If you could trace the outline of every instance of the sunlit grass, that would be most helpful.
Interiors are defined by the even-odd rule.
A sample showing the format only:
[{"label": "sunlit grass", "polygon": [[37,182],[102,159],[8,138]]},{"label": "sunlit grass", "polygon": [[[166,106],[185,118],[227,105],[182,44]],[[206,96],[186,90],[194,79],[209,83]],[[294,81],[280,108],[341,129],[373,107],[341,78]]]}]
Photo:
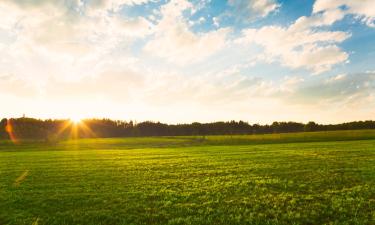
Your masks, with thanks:
[{"label": "sunlit grass", "polygon": [[[372,224],[375,218],[375,140],[347,141],[331,141],[339,138],[344,139],[343,133],[320,133],[304,134],[288,135],[189,137],[100,139],[73,140],[52,144],[31,142],[18,145],[13,148],[11,143],[0,144],[0,224],[40,224],[232,224]],[[358,133],[348,134],[346,138],[358,137]],[[18,180],[23,180],[17,185],[13,184]],[[370,138],[363,132],[364,139]]]}]

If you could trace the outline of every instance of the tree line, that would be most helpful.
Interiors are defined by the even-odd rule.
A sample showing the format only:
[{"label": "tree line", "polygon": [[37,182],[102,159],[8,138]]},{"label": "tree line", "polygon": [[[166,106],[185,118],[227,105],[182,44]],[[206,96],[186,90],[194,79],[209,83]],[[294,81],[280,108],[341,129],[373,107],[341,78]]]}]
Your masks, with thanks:
[{"label": "tree line", "polygon": [[337,124],[330,124],[326,125],[313,122],[304,123],[290,122],[274,122],[268,125],[251,124],[241,121],[216,122],[208,123],[170,124],[148,121],[138,123],[131,121],[125,121],[105,119],[85,119],[79,123],[75,123],[69,120],[51,120],[53,119],[43,120],[23,117],[19,118],[2,119],[0,122],[0,139],[31,139],[56,140],[74,138],[105,137],[134,137],[157,136],[194,136],[217,135],[234,135],[257,134],[282,133],[299,132],[327,131],[342,130],[375,129],[375,121],[359,121]]}]

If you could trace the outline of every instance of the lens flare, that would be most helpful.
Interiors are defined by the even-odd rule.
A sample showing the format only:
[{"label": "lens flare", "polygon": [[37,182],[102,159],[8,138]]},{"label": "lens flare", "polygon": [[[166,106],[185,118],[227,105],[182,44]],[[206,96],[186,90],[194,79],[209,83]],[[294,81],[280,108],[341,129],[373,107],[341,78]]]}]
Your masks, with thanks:
[{"label": "lens flare", "polygon": [[85,120],[79,117],[72,117],[70,120],[71,124],[70,125],[70,137],[74,139],[77,139],[81,137],[96,137],[96,135],[91,129],[88,123],[87,124],[87,120]]},{"label": "lens flare", "polygon": [[7,122],[5,129],[9,136],[10,140],[14,143],[18,143],[18,140],[15,134],[13,125],[11,119],[8,119]]},{"label": "lens flare", "polygon": [[82,119],[79,117],[73,117],[69,119],[75,124],[77,124],[81,123]]}]

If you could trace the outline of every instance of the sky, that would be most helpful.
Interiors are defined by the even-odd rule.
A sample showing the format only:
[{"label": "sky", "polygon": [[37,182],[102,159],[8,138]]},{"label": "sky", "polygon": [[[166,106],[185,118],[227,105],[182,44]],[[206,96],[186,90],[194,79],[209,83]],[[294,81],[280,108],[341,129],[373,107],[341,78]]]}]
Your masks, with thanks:
[{"label": "sky", "polygon": [[375,119],[375,0],[165,0],[0,0],[0,117],[19,117],[23,115],[38,118],[106,118],[142,121],[148,120],[172,123],[204,122],[238,120],[263,124],[275,121],[286,121],[330,123]]}]

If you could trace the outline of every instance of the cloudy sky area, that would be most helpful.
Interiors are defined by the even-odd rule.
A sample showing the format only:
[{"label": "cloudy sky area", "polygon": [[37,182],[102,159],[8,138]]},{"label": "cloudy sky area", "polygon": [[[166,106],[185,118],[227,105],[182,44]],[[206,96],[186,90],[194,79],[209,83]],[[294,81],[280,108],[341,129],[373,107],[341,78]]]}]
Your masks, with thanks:
[{"label": "cloudy sky area", "polygon": [[269,123],[273,121],[295,121],[304,122],[312,120],[323,123],[333,123],[356,120],[375,119],[375,0],[369,0],[210,0],[0,0],[0,87],[1,117],[18,117],[24,114],[31,117],[45,118],[100,117],[138,121],[149,120],[172,123],[197,121],[206,122],[221,120],[243,120],[253,123]]}]

